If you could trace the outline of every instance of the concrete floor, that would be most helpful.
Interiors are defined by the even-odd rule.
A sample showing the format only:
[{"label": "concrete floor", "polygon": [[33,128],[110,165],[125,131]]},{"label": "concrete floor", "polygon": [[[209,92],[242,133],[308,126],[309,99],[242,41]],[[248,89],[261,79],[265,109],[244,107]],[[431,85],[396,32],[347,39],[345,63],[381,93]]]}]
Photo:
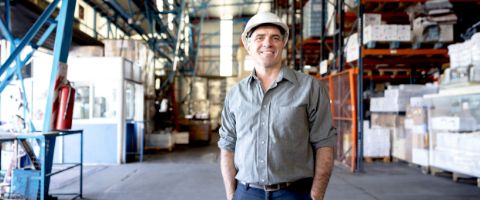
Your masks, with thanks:
[{"label": "concrete floor", "polygon": [[[204,147],[191,147],[183,146],[175,148],[173,152],[159,152],[154,155],[147,155],[145,161],[141,163],[133,163],[115,166],[90,166],[84,168],[84,185],[83,190],[85,199],[106,199],[110,200],[125,199],[200,200],[219,200],[224,199],[224,191],[219,166],[219,151],[215,144]],[[480,200],[480,189],[473,184],[457,183],[446,177],[436,177],[422,174],[419,169],[400,163],[373,163],[365,165],[365,173],[357,174],[350,173],[341,166],[336,166],[326,195],[326,200],[432,200]],[[66,191],[75,191],[78,187],[78,179],[74,178],[77,172],[73,171],[53,179],[51,186],[51,192]]]}]

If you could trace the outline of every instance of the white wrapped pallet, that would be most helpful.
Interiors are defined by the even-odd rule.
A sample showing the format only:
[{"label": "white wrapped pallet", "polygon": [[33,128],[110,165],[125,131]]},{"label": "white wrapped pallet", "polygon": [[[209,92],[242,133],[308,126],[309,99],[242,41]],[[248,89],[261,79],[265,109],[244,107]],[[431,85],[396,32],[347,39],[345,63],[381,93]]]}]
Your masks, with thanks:
[{"label": "white wrapped pallet", "polygon": [[478,145],[480,142],[480,133],[476,132],[476,133],[461,134],[455,133],[437,133],[434,140],[435,145],[432,150],[430,162],[431,166],[437,167],[443,169],[454,172],[459,173],[480,177],[480,146]]},{"label": "white wrapped pallet", "polygon": [[472,47],[471,51],[472,59],[473,64],[480,64],[480,33],[477,33],[473,35],[471,39],[472,43]]},{"label": "white wrapped pallet", "polygon": [[410,162],[412,161],[412,134],[409,132],[405,131],[405,130],[402,125],[402,127],[392,129],[392,156],[399,159]]},{"label": "white wrapped pallet", "polygon": [[423,98],[419,97],[415,97],[410,100],[414,99],[414,104],[410,104],[407,108],[405,122],[405,129],[406,133],[412,135],[410,140],[411,144],[411,162],[423,166],[429,166],[429,135],[427,129],[427,115],[426,110]]},{"label": "white wrapped pallet", "polygon": [[390,155],[390,130],[386,128],[374,128],[370,129],[365,129],[364,134],[364,147],[363,152],[365,157],[389,157]]},{"label": "white wrapped pallet", "polygon": [[355,33],[344,39],[345,47],[344,51],[346,56],[346,60],[347,62],[351,62],[359,59],[359,50],[360,46],[358,40],[358,33]]},{"label": "white wrapped pallet", "polygon": [[375,112],[402,112],[406,111],[406,107],[409,102],[411,97],[415,97],[422,96],[426,94],[437,93],[439,87],[432,85],[412,85],[404,84],[406,85],[390,86],[384,93],[384,97],[371,98],[370,107],[370,111]]}]

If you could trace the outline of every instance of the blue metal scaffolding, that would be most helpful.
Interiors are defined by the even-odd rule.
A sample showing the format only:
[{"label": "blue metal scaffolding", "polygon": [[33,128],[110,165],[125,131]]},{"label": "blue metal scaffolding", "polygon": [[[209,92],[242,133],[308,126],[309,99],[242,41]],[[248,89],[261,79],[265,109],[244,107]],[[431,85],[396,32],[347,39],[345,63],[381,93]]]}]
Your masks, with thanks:
[{"label": "blue metal scaffolding", "polygon": [[[4,8],[5,22],[0,19],[0,30],[4,38],[9,41],[11,48],[11,52],[5,62],[0,65],[0,76],[4,76],[0,81],[0,91],[1,93],[12,80],[15,75],[20,81],[23,92],[25,92],[21,70],[32,57],[34,52],[42,45],[54,30],[56,30],[55,41],[53,51],[53,62],[44,120],[43,129],[44,133],[50,132],[53,128],[53,124],[55,115],[55,106],[58,88],[62,83],[57,81],[67,77],[58,78],[59,70],[60,66],[66,64],[68,57],[68,51],[72,40],[73,20],[73,16],[75,8],[76,0],[63,0],[56,18],[52,20],[52,14],[56,9],[61,0],[54,0],[49,4],[23,37],[18,39],[13,36],[11,29],[11,19],[10,0],[4,0],[5,7]],[[48,192],[50,180],[50,176],[45,175],[51,172],[52,168],[52,156],[46,153],[53,154],[53,150],[47,151],[45,147],[54,148],[54,142],[48,146],[41,142],[40,155],[41,184],[40,199],[48,198]],[[41,28],[48,23],[48,28],[40,37],[36,43],[32,43],[33,38],[39,34]],[[32,50],[22,59],[21,54],[28,44]],[[46,134],[41,134],[41,136],[36,135],[35,137],[43,142],[50,137]],[[30,126],[24,134],[35,130],[31,121],[27,122]],[[27,109],[28,105],[27,98],[23,94],[23,101],[24,109]],[[24,110],[24,119],[28,119],[26,111]],[[80,192],[78,196],[82,197],[82,189],[80,185]],[[80,173],[82,173],[82,167],[80,161]],[[24,145],[27,150],[29,147]],[[31,136],[25,136],[25,139]]]}]

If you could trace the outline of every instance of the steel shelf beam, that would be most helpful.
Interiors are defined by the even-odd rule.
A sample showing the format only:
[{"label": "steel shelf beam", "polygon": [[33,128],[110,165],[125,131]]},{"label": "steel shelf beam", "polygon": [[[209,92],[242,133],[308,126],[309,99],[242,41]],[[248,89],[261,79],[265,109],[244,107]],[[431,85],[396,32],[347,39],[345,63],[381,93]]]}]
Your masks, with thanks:
[{"label": "steel shelf beam", "polygon": [[[423,3],[429,1],[427,0],[362,0],[361,4],[368,3]],[[470,3],[475,2],[480,3],[480,1],[478,0],[449,0],[449,2],[454,3]]]},{"label": "steel shelf beam", "polygon": [[448,56],[448,50],[446,49],[367,49],[363,48],[362,50],[362,54],[360,54],[364,57],[371,55],[380,56],[385,55],[383,56],[394,55],[414,56],[417,55],[437,55]]}]

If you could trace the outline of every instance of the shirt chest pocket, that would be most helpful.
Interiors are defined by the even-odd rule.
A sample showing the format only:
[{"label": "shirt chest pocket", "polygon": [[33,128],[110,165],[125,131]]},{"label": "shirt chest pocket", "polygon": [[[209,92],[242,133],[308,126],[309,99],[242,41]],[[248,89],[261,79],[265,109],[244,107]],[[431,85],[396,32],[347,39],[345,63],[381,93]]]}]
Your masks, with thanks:
[{"label": "shirt chest pocket", "polygon": [[298,137],[298,134],[300,134],[308,132],[308,120],[306,106],[286,106],[284,107],[279,107],[273,108],[272,119],[271,118],[273,134],[277,137],[285,139],[293,139]]}]

